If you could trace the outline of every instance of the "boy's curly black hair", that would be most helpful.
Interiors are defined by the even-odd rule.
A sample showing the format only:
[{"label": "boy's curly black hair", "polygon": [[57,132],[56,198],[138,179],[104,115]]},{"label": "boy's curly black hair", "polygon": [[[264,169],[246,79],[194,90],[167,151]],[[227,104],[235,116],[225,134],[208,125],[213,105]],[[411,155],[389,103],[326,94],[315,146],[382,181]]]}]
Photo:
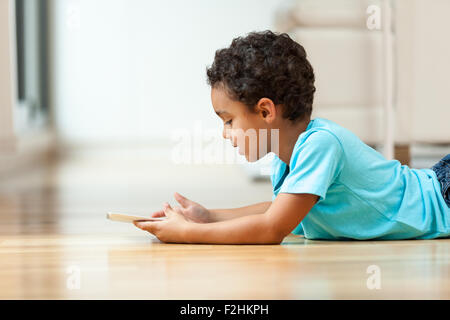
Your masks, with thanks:
[{"label": "boy's curly black hair", "polygon": [[212,87],[223,84],[230,98],[241,102],[248,106],[252,112],[259,99],[264,97],[269,98],[277,105],[283,105],[283,117],[295,121],[310,118],[315,90],[314,82],[315,78],[313,69],[307,59],[306,53],[303,47],[292,39],[285,33],[279,34],[268,30],[260,32],[251,32],[247,36],[234,38],[229,47],[217,50],[215,54],[214,62],[206,71],[208,84]]}]

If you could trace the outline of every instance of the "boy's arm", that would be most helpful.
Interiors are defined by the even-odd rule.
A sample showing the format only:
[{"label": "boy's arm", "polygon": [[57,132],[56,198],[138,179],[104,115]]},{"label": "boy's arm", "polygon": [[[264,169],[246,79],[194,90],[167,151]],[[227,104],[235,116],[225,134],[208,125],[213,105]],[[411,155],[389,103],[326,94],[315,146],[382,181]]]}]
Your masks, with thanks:
[{"label": "boy's arm", "polygon": [[247,206],[237,208],[229,209],[209,209],[210,217],[210,222],[216,222],[228,220],[245,216],[250,215],[265,213],[268,209],[272,203],[270,200],[266,202],[262,202]]},{"label": "boy's arm", "polygon": [[191,243],[230,244],[278,244],[282,242],[283,238],[291,232],[302,220],[314,205],[319,197],[312,194],[298,194],[280,193],[267,210],[263,213],[243,216],[234,219],[204,224],[189,223],[184,234],[184,242]]}]

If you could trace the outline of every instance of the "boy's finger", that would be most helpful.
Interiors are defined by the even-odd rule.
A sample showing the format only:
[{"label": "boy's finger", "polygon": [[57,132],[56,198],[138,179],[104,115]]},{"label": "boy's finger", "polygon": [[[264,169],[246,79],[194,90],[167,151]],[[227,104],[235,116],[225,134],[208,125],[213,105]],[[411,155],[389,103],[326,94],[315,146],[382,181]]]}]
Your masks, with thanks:
[{"label": "boy's finger", "polygon": [[176,200],[180,203],[182,207],[187,207],[189,205],[191,201],[185,197],[176,192],[175,192],[174,196]]},{"label": "boy's finger", "polygon": [[171,204],[166,203],[164,207],[164,212],[166,216],[170,218],[172,215],[178,213],[169,205]]},{"label": "boy's finger", "polygon": [[149,221],[135,221],[133,222],[135,226],[143,230],[147,231],[151,233],[154,233],[157,227],[159,222]]},{"label": "boy's finger", "polygon": [[166,203],[164,206],[164,209],[163,209],[166,216],[169,217],[171,216],[171,209],[170,205]]},{"label": "boy's finger", "polygon": [[159,217],[163,217],[165,216],[164,211],[165,210],[162,210],[155,212],[150,215],[151,217],[155,218]]}]

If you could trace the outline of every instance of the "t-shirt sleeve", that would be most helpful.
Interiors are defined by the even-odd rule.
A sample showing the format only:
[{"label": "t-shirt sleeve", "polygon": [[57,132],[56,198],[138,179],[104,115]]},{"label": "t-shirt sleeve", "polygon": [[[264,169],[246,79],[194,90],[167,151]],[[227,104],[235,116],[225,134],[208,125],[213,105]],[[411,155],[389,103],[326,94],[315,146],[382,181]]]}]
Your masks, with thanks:
[{"label": "t-shirt sleeve", "polygon": [[343,150],[338,138],[331,133],[326,131],[317,131],[310,134],[303,143],[295,146],[292,155],[290,162],[290,171],[283,183],[280,189],[279,193],[305,193],[318,195],[320,197],[319,201],[325,199],[328,188],[333,183],[340,173],[344,165],[344,159]]}]

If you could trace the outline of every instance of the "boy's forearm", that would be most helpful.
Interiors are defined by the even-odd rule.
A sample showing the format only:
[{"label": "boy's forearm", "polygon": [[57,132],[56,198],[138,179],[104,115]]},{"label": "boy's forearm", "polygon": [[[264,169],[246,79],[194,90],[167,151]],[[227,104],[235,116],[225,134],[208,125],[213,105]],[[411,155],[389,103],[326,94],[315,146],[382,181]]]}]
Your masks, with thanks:
[{"label": "boy's forearm", "polygon": [[216,222],[228,220],[237,218],[249,215],[260,214],[266,212],[272,203],[271,201],[266,201],[268,202],[263,202],[243,207],[230,209],[209,209],[210,214],[210,218],[212,222]]},{"label": "boy's forearm", "polygon": [[257,214],[255,215],[243,216],[238,218],[229,220],[202,224],[194,223],[190,223],[185,233],[185,242],[190,243],[226,244],[279,244],[283,240],[283,236],[273,228],[267,215],[263,214]]}]

